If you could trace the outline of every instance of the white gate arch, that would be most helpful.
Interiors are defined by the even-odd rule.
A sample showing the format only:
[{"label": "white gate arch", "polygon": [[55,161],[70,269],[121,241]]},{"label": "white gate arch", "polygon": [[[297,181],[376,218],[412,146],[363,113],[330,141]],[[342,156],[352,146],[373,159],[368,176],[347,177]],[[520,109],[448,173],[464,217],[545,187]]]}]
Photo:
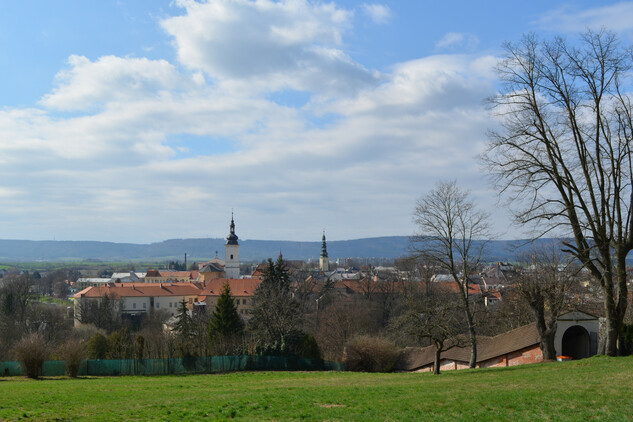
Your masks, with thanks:
[{"label": "white gate arch", "polygon": [[559,317],[557,321],[557,330],[555,335],[554,344],[557,356],[566,355],[576,359],[593,356],[597,353],[598,347],[599,319],[593,315],[578,311],[573,311],[564,314]]}]

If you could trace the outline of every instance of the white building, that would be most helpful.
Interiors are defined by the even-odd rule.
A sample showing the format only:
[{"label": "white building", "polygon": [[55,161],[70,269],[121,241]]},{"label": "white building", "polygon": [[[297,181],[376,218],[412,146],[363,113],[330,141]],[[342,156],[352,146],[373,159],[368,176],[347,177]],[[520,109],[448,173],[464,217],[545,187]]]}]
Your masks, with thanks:
[{"label": "white building", "polygon": [[121,310],[122,314],[134,315],[145,314],[153,310],[167,310],[172,316],[177,314],[181,302],[185,301],[188,309],[192,309],[193,305],[198,301],[199,295],[203,293],[202,289],[193,283],[111,283],[101,286],[94,286],[88,287],[74,295],[75,301],[75,326],[80,325],[81,317],[80,313],[82,308],[87,309],[84,305],[90,301],[101,301],[106,295],[121,301]]}]

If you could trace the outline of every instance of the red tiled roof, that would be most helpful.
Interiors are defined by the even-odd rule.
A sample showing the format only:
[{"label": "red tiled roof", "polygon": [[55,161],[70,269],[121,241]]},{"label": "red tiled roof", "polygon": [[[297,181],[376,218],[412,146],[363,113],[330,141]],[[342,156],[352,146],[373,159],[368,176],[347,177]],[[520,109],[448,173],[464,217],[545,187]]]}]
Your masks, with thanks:
[{"label": "red tiled roof", "polygon": [[251,277],[256,278],[254,277],[262,278],[264,274],[264,271],[267,265],[268,264],[260,263],[253,272],[251,276]]},{"label": "red tiled roof", "polygon": [[191,279],[196,279],[198,275],[198,271],[180,271],[164,270],[160,270],[160,276],[163,277],[169,277],[180,278],[187,277]]},{"label": "red tiled roof", "polygon": [[[460,289],[457,282],[454,281],[450,282],[434,283],[433,285],[433,289],[449,292],[456,293],[460,293]],[[476,284],[468,284],[468,295],[480,295],[482,294],[480,285]]]},{"label": "red tiled roof", "polygon": [[261,279],[237,279],[217,278],[206,282],[202,287],[202,291],[199,295],[212,296],[219,296],[222,292],[226,283],[228,283],[231,290],[231,295],[234,297],[242,297],[240,296],[248,297],[252,296],[261,282]]},{"label": "red tiled roof", "polygon": [[89,287],[81,291],[74,295],[75,298],[87,297],[88,298],[98,298],[110,294],[121,298],[128,297],[138,297],[177,296],[190,296],[199,295],[202,291],[194,283],[113,283],[108,285],[95,287]]}]

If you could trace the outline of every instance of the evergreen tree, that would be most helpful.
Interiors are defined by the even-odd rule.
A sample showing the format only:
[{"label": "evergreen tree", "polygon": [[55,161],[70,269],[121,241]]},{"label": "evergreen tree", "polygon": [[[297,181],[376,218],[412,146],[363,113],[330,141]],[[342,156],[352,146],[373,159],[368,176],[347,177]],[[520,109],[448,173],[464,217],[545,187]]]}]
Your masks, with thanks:
[{"label": "evergreen tree", "polygon": [[244,323],[239,315],[237,311],[237,307],[234,300],[231,295],[230,286],[226,283],[220,296],[213,312],[209,326],[209,336],[210,340],[241,335],[244,329]]},{"label": "evergreen tree", "polygon": [[188,312],[186,305],[186,301],[184,300],[179,303],[180,305],[174,326],[174,330],[179,336],[184,337],[191,337],[192,331],[192,319]]},{"label": "evergreen tree", "polygon": [[263,278],[253,297],[253,306],[249,323],[249,329],[260,347],[270,352],[279,352],[284,353],[293,352],[292,344],[295,338],[302,335],[300,328],[302,321],[298,302],[293,296],[290,283],[290,278],[284,262],[281,255],[275,264],[269,259]]},{"label": "evergreen tree", "polygon": [[181,357],[187,357],[192,355],[193,351],[194,326],[193,321],[187,310],[186,303],[184,299],[180,304],[179,312],[176,317],[176,321],[174,325],[174,330],[177,334],[178,340],[178,346]]}]

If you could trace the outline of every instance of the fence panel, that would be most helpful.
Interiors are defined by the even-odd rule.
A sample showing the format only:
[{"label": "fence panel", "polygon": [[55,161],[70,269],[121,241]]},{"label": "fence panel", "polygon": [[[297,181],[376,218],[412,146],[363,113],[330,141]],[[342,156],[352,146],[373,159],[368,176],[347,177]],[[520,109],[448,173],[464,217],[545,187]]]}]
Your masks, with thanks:
[{"label": "fence panel", "polygon": [[[86,360],[82,362],[78,375],[83,376],[155,375],[170,375],[227,372],[250,370],[281,371],[345,371],[345,365],[341,363],[294,357],[264,356],[243,356],[217,356],[178,358],[149,359],[103,360]],[[44,362],[40,376],[61,376],[65,375],[64,361],[51,360]],[[0,376],[20,376],[25,375],[18,361],[8,361],[0,363]]]}]

